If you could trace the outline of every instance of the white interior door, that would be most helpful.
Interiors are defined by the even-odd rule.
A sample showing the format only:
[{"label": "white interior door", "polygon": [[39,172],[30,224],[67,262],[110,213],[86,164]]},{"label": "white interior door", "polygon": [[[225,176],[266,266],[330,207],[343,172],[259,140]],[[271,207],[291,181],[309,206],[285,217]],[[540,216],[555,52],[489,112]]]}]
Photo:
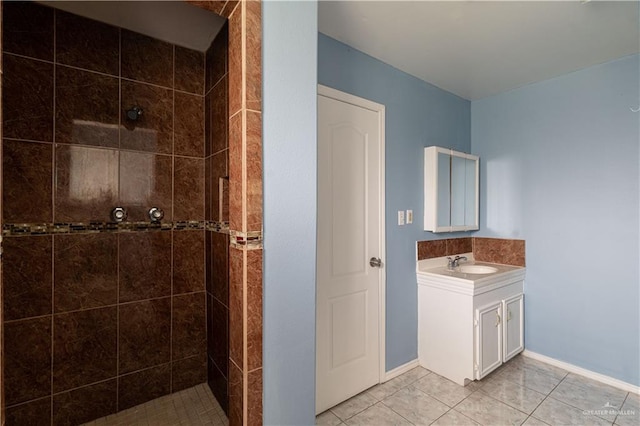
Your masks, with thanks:
[{"label": "white interior door", "polygon": [[384,279],[381,266],[370,266],[371,259],[383,259],[383,116],[383,111],[377,111],[320,94],[318,99],[318,199],[317,260],[317,360],[316,413],[321,412],[380,382],[381,286]]}]

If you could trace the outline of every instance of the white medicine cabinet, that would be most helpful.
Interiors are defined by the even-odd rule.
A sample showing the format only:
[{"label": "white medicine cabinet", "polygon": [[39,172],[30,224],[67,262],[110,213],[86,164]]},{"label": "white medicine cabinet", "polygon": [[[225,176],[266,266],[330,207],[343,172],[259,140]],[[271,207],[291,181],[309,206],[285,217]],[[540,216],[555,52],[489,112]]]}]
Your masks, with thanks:
[{"label": "white medicine cabinet", "polygon": [[479,230],[479,157],[445,148],[435,146],[425,147],[424,180],[425,195],[424,202],[424,230],[434,232],[449,232]]}]

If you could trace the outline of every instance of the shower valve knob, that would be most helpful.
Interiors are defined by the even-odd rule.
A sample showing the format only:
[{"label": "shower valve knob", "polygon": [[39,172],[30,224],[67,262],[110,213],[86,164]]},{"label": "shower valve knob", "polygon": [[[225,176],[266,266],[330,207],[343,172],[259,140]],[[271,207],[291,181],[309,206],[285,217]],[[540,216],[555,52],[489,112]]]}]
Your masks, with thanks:
[{"label": "shower valve knob", "polygon": [[127,213],[125,209],[121,207],[117,207],[112,210],[111,215],[113,221],[119,223],[124,221],[128,217]]},{"label": "shower valve knob", "polygon": [[160,222],[164,216],[164,213],[162,209],[156,207],[152,207],[149,211],[149,217],[152,223],[153,222]]}]

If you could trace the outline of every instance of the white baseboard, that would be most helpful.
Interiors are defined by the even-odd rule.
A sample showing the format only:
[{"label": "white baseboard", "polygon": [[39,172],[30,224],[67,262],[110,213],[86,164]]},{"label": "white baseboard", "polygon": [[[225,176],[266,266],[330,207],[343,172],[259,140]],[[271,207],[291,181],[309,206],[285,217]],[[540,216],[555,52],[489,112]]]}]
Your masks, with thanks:
[{"label": "white baseboard", "polygon": [[552,358],[528,350],[524,350],[522,355],[563,369],[568,371],[597,381],[635,394],[640,394],[640,387],[609,376],[598,373]]},{"label": "white baseboard", "polygon": [[417,358],[393,369],[385,373],[383,383],[394,378],[420,365]]}]

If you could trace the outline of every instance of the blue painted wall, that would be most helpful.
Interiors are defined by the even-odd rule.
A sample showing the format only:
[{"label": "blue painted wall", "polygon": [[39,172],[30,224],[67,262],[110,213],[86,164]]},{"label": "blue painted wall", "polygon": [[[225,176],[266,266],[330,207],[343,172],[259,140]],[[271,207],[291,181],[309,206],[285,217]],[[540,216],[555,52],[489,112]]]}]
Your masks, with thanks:
[{"label": "blue painted wall", "polygon": [[472,151],[481,157],[481,229],[476,235],[526,239],[527,269],[525,307],[525,340],[529,350],[640,386],[640,296],[639,247],[640,225],[639,204],[640,114],[631,112],[630,107],[639,107],[639,57],[635,55],[473,102],[471,110]]},{"label": "blue painted wall", "polygon": [[[423,148],[432,144],[470,152],[470,102],[405,73],[327,36],[319,33],[318,46],[318,83],[386,105],[386,328],[386,367],[387,371],[417,358],[417,288],[415,272],[416,251],[416,240],[452,237],[447,235],[436,236],[423,230]],[[397,226],[397,211],[412,209],[415,217],[413,225]]]},{"label": "blue painted wall", "polygon": [[264,366],[264,425],[315,425],[315,308],[316,165],[317,115],[317,5],[315,1],[295,2],[263,1],[263,156],[264,178],[264,318],[263,352]]}]

